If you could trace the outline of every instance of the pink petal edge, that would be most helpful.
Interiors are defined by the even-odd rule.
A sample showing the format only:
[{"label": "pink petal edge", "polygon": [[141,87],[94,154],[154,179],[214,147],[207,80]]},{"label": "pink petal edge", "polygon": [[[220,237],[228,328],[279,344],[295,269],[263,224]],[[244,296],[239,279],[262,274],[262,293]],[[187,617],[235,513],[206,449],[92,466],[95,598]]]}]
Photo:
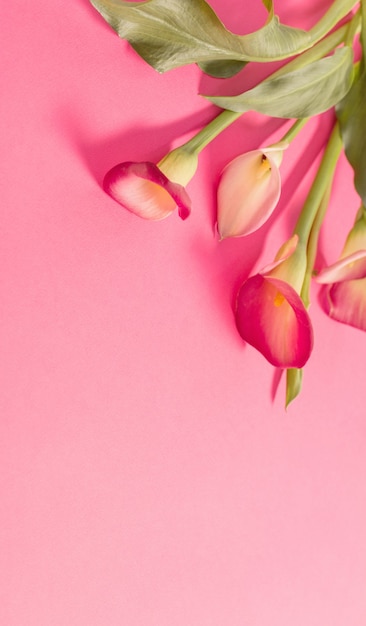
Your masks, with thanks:
[{"label": "pink petal edge", "polygon": [[[104,191],[128,210],[136,214],[136,210],[132,206],[128,206],[119,199],[117,195],[113,190],[117,183],[123,184],[123,180],[133,175],[144,180],[152,182],[159,186],[168,193],[175,203],[178,209],[179,216],[184,220],[190,215],[191,209],[191,201],[184,187],[169,180],[153,162],[125,162],[116,165],[112,169],[108,171],[104,178],[103,185]],[[152,219],[162,219],[170,213],[166,213],[160,217]],[[145,217],[140,212],[138,216]],[[147,216],[146,219],[151,219]]]},{"label": "pink petal edge", "polygon": [[[262,353],[265,358],[274,366],[284,368],[302,368],[309,358],[313,347],[313,332],[311,322],[308,314],[301,299],[294,289],[284,281],[258,274],[245,281],[238,293],[236,315],[237,328],[242,338]],[[283,305],[274,306],[276,292],[283,301]]]},{"label": "pink petal edge", "polygon": [[316,282],[323,284],[342,282],[348,280],[361,279],[366,277],[366,250],[360,250],[352,254],[339,260],[335,263],[323,269],[315,278]]},{"label": "pink petal edge", "polygon": [[264,276],[268,274],[291,256],[295,251],[298,245],[299,237],[296,233],[290,239],[286,241],[284,245],[279,250],[274,261],[263,268],[258,272]]},{"label": "pink petal edge", "polygon": [[[278,204],[281,192],[281,177],[278,167],[270,154],[266,154],[266,150],[256,150],[236,157],[225,167],[221,175],[217,193],[218,211],[217,229],[221,239],[246,236],[258,230],[269,218]],[[271,165],[271,174],[266,186],[261,187],[256,178],[245,187],[248,182],[245,177],[249,175],[247,171],[251,166],[251,161],[261,155],[267,157]],[[238,194],[242,199],[238,205],[237,198]],[[238,184],[244,175],[244,185],[242,181]],[[236,208],[233,214],[233,207]]]},{"label": "pink petal edge", "polygon": [[351,326],[360,330],[366,331],[366,278],[341,282],[323,286],[322,295],[322,304],[325,311],[328,316],[338,322]]}]

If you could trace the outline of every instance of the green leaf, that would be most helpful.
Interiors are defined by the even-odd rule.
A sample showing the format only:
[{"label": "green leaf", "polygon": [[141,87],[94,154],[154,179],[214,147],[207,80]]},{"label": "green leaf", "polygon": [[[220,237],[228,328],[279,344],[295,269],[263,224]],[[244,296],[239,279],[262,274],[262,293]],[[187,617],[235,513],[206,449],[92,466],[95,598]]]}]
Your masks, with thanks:
[{"label": "green leaf", "polygon": [[216,105],[236,112],[255,111],[274,117],[287,118],[298,118],[309,117],[320,113],[335,105],[348,91],[352,85],[353,59],[352,51],[348,46],[339,49],[331,56],[313,62],[297,70],[284,73],[277,77],[267,79],[253,88],[237,96],[204,96]]},{"label": "green leaf", "polygon": [[315,27],[308,32],[303,30],[281,25],[275,15],[272,0],[262,0],[269,13],[266,24],[256,32],[245,35],[237,35],[227,30],[209,5],[205,0],[148,0],[144,2],[127,2],[120,0],[89,0],[122,39],[126,39],[141,57],[160,73],[186,64],[197,63],[204,69],[217,76],[231,76],[243,67],[232,62],[269,61],[284,59],[306,50],[323,37],[355,5],[355,0],[335,0],[329,10]]},{"label": "green leaf", "polygon": [[354,184],[357,192],[361,197],[363,205],[366,206],[366,156],[365,143],[366,121],[366,70],[365,66],[366,48],[366,5],[362,2],[362,30],[361,37],[363,52],[360,66],[357,70],[354,82],[350,90],[344,99],[339,102],[336,108],[336,112],[338,119],[346,156],[354,171]]},{"label": "green leaf", "polygon": [[205,73],[211,76],[218,78],[228,78],[233,76],[239,72],[248,63],[243,61],[212,61],[202,62],[198,63],[201,70]]},{"label": "green leaf", "polygon": [[365,143],[366,121],[366,73],[364,69],[358,76],[348,94],[337,106],[336,111],[340,126],[340,130],[345,150],[346,156],[354,171],[354,184],[357,191],[361,198],[364,205],[366,205],[366,156]]}]

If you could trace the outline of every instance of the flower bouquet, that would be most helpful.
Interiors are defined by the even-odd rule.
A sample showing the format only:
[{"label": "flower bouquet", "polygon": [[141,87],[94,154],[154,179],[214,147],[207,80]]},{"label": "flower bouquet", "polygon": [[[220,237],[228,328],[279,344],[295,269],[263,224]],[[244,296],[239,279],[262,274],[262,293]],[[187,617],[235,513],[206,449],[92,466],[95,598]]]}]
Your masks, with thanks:
[{"label": "flower bouquet", "polygon": [[[125,162],[117,164],[105,175],[103,188],[114,200],[140,218],[157,221],[177,212],[184,221],[195,207],[185,187],[197,171],[200,152],[233,122],[248,111],[255,111],[270,117],[294,120],[279,142],[238,156],[223,168],[217,191],[217,240],[246,236],[260,228],[273,213],[281,194],[280,166],[289,145],[310,119],[328,110],[333,110],[334,123],[311,186],[294,228],[272,262],[242,283],[236,298],[235,316],[237,329],[242,339],[261,352],[272,365],[286,371],[286,407],[301,390],[302,371],[312,352],[313,330],[309,313],[311,280],[323,285],[323,300],[326,314],[338,321],[366,331],[366,141],[363,131],[366,127],[366,1],[335,0],[319,21],[308,31],[281,24],[275,13],[272,0],[262,0],[268,16],[262,28],[247,35],[234,34],[228,30],[205,0],[149,0],[142,2],[127,2],[120,0],[89,0],[122,39],[127,40],[141,58],[158,72],[165,72],[195,62],[206,75],[225,80],[240,72],[247,64],[283,62],[281,66],[251,88],[232,96],[204,95],[206,99],[218,107],[218,114],[188,141],[171,151],[158,162]],[[345,244],[339,258],[330,267],[315,268],[320,228],[327,210],[337,163],[343,150],[353,169],[355,188],[360,199],[352,229],[345,237]]]}]

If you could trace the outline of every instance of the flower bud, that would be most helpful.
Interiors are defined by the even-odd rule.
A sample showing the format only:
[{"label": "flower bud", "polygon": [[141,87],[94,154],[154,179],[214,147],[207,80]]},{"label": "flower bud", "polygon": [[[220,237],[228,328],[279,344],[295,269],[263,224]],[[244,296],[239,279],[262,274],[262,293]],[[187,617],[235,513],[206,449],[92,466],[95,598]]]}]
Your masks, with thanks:
[{"label": "flower bud", "polygon": [[217,227],[221,239],[229,237],[240,237],[250,234],[262,226],[270,216],[278,203],[281,191],[281,180],[279,167],[286,145],[279,144],[275,146],[249,152],[239,156],[229,163],[223,170],[218,188],[217,197],[218,206]]}]

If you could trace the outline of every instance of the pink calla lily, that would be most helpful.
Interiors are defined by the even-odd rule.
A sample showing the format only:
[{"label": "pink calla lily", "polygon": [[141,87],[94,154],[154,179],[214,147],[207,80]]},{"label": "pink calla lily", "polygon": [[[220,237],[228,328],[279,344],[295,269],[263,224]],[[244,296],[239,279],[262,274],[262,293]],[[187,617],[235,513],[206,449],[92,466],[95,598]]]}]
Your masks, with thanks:
[{"label": "pink calla lily", "polygon": [[217,194],[217,227],[220,238],[245,236],[260,228],[268,219],[277,205],[281,191],[281,180],[279,167],[286,144],[280,144],[276,146],[252,151],[239,156],[229,163],[222,172]]},{"label": "pink calla lily", "polygon": [[172,151],[157,164],[149,162],[126,162],[116,165],[106,173],[103,183],[103,188],[110,196],[125,208],[139,217],[149,220],[161,220],[167,217],[177,208],[180,218],[185,219],[189,216],[191,209],[191,200],[184,186],[193,176],[197,167],[197,155],[180,148]]},{"label": "pink calla lily", "polygon": [[364,213],[361,208],[360,214],[349,234],[340,258],[337,262],[323,269],[315,278],[318,283],[324,285],[322,301],[326,313],[335,320],[362,330],[366,331],[366,223]]},{"label": "pink calla lily", "polygon": [[274,366],[284,368],[302,368],[310,356],[313,345],[313,331],[309,316],[297,290],[302,282],[307,260],[302,259],[302,251],[297,250],[297,236],[294,236],[280,251],[281,256],[272,264],[254,276],[247,279],[240,288],[237,299],[236,316],[236,322],[239,333],[244,340],[260,351],[267,360]]}]

